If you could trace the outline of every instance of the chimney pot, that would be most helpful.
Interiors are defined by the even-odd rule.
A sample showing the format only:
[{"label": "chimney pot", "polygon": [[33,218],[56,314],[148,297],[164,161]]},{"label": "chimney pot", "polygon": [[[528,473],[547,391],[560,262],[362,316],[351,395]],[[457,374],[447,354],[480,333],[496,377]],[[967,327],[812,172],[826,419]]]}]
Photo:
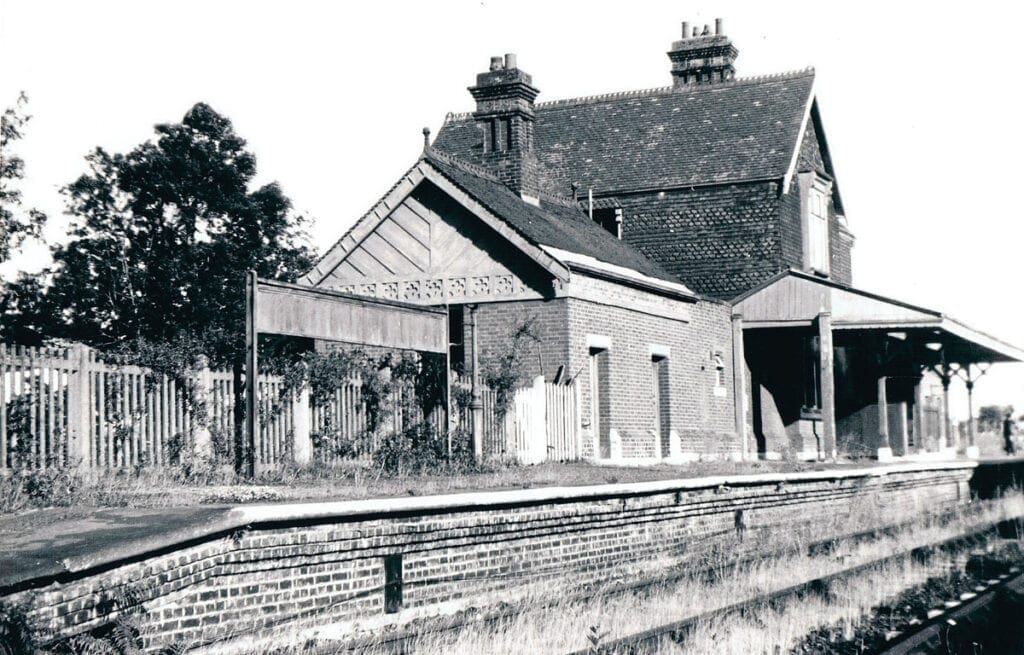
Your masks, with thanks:
[{"label": "chimney pot", "polygon": [[689,34],[689,22],[687,21],[683,21],[682,24],[682,38],[684,39],[688,38]]},{"label": "chimney pot", "polygon": [[502,56],[492,56],[490,59],[490,65],[489,70],[493,72],[502,69]]},{"label": "chimney pot", "polygon": [[[677,89],[690,87],[700,84],[709,84],[733,80],[735,76],[735,68],[734,64],[739,52],[724,33],[722,18],[714,18],[714,33],[709,24],[703,25],[703,30],[687,21],[682,23],[684,30],[683,39],[672,42],[672,49],[667,53],[672,65],[673,88]],[[687,37],[686,33],[692,26],[692,37]]]},{"label": "chimney pot", "polygon": [[429,147],[430,143],[429,136],[430,138],[430,128],[425,126],[422,130],[423,138],[423,144],[425,150]]},{"label": "chimney pot", "polygon": [[504,60],[505,64],[505,68],[508,70],[513,70],[517,69],[517,61],[516,54],[512,53],[507,53]]}]

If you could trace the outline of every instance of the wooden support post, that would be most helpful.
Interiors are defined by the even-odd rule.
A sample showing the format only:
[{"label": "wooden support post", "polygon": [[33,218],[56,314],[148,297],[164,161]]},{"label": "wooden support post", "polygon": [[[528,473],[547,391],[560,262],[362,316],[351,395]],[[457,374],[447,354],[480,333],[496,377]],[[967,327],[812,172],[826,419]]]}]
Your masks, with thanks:
[{"label": "wooden support post", "polygon": [[209,426],[213,409],[211,405],[212,395],[212,376],[206,355],[200,355],[197,362],[195,401],[203,404],[206,408],[202,414],[203,418],[195,424],[192,439],[193,456],[200,461],[211,462],[213,458],[212,440]]},{"label": "wooden support post", "polygon": [[833,355],[833,345],[831,323],[831,313],[827,311],[821,311],[817,318],[819,342],[819,363],[821,394],[821,408],[824,458],[833,459],[837,456],[835,408],[835,389]]},{"label": "wooden support post", "polygon": [[259,425],[258,416],[258,330],[256,317],[257,307],[257,278],[256,271],[249,271],[246,278],[246,354],[245,358],[246,414],[245,418],[246,432],[246,451],[243,455],[245,471],[251,477],[255,477],[257,469],[257,446]]},{"label": "wooden support post", "polygon": [[90,348],[81,344],[75,344],[69,351],[72,369],[68,376],[68,399],[67,403],[68,419],[68,448],[67,461],[70,466],[85,469],[91,468],[92,463],[90,443],[91,435],[90,427],[92,418],[90,384]]},{"label": "wooden support post", "polygon": [[483,462],[483,410],[482,391],[480,385],[480,379],[478,353],[477,304],[468,305],[470,313],[471,347],[472,379],[470,408],[472,415],[472,431],[474,452],[477,462]]},{"label": "wooden support post", "polygon": [[878,452],[879,459],[886,457],[886,452],[890,458],[892,454],[889,427],[889,417],[887,395],[887,376],[881,375],[877,381],[877,398],[878,420],[879,421],[878,430],[879,441]]},{"label": "wooden support post", "polygon": [[750,458],[746,420],[747,408],[747,403],[745,371],[745,354],[743,334],[743,319],[741,313],[733,313],[732,318],[732,353],[734,392],[734,414],[735,428],[741,449],[741,457],[744,461]]}]

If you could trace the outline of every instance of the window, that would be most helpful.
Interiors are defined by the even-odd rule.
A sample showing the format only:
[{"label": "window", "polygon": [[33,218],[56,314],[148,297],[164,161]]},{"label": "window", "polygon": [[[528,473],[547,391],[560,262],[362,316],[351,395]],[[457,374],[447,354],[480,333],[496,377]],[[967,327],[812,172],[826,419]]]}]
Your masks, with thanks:
[{"label": "window", "polygon": [[594,208],[592,212],[593,220],[604,229],[621,240],[622,234],[622,208]]},{"label": "window", "polygon": [[449,347],[450,363],[453,369],[457,371],[461,374],[465,372],[466,368],[466,350],[464,341],[465,337],[464,333],[465,327],[464,306],[460,305],[450,305],[448,315],[448,325]]},{"label": "window", "polygon": [[724,356],[722,350],[716,350],[712,352],[712,362],[715,386],[714,390],[715,395],[722,396],[727,394],[727,378],[725,366]]},{"label": "window", "polygon": [[809,237],[809,259],[811,268],[816,271],[828,273],[829,267],[828,211],[826,193],[816,185],[810,190],[809,199],[809,213],[808,217]]},{"label": "window", "polygon": [[830,269],[829,216],[829,200],[831,189],[831,182],[813,173],[802,173],[800,178],[803,200],[802,212],[804,228],[804,265],[808,270],[827,275]]}]

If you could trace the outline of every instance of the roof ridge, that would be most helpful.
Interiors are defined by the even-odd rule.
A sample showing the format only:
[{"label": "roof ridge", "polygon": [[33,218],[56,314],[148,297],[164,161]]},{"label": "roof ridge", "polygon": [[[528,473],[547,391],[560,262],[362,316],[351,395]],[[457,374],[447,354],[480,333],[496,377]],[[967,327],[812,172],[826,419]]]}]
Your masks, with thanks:
[{"label": "roof ridge", "polygon": [[466,160],[454,154],[437,149],[432,146],[428,146],[424,152],[428,161],[432,158],[439,160],[444,163],[460,168],[464,172],[478,176],[494,182],[501,182],[499,178],[491,171],[485,167]]},{"label": "roof ridge", "polygon": [[[676,91],[670,86],[644,89],[612,92],[562,99],[552,100],[536,103],[535,108],[549,108],[575,106],[625,98],[636,98],[668,95]],[[814,66],[808,66],[801,69],[737,78],[727,82],[720,82],[712,85],[691,87],[687,91],[711,91],[723,88],[729,88],[762,82],[803,77],[815,72]],[[474,112],[449,112],[445,118],[445,123],[459,121],[471,118]]]}]

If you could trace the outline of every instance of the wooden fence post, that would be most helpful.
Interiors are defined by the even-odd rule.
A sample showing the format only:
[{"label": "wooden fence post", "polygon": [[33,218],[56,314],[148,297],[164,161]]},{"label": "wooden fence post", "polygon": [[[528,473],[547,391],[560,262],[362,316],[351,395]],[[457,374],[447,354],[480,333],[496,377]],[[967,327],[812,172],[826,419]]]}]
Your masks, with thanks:
[{"label": "wooden fence post", "polygon": [[85,469],[91,468],[92,464],[90,441],[91,435],[90,424],[92,420],[90,378],[90,349],[82,344],[76,344],[68,350],[71,368],[68,377],[68,430],[67,461],[69,466]]},{"label": "wooden fence post", "polygon": [[198,356],[195,389],[196,396],[195,402],[203,407],[202,418],[195,424],[192,438],[193,456],[199,461],[213,461],[212,439],[210,430],[211,416],[213,409],[211,405],[212,377],[207,357],[203,355]]},{"label": "wooden fence post", "polygon": [[293,405],[292,415],[293,419],[293,454],[294,462],[299,465],[309,465],[312,460],[312,452],[310,410],[310,391],[308,383],[304,382],[301,387],[293,392],[291,401]]}]

